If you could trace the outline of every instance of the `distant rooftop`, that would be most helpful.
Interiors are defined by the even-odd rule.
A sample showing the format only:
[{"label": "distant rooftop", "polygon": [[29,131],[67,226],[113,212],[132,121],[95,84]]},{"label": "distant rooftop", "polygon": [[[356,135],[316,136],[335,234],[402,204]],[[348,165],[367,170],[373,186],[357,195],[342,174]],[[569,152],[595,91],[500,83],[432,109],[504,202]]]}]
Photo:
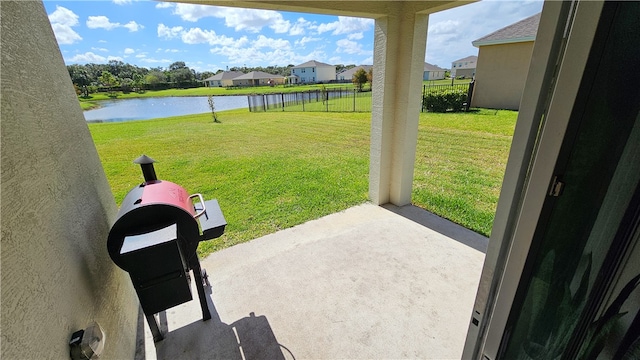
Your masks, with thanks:
[{"label": "distant rooftop", "polygon": [[320,62],[313,60],[311,60],[304,63],[293,67],[294,68],[303,68],[314,67],[318,67],[335,66],[333,65],[332,65]]},{"label": "distant rooftop", "polygon": [[446,70],[435,65],[430,64],[425,62],[424,65],[424,71],[443,71]]},{"label": "distant rooftop", "polygon": [[537,33],[541,13],[538,13],[487,35],[472,42],[472,45],[477,47],[487,45],[534,41]]},{"label": "distant rooftop", "polygon": [[472,56],[468,56],[464,58],[463,58],[453,61],[453,63],[462,62],[476,62],[478,58],[477,56],[473,55]]},{"label": "distant rooftop", "polygon": [[204,81],[208,81],[223,80],[233,79],[239,76],[244,75],[244,73],[235,71],[224,71],[205,79],[204,80]]},{"label": "distant rooftop", "polygon": [[361,69],[365,70],[367,72],[374,66],[372,65],[360,65],[341,72],[337,74],[337,77],[342,77],[346,78],[351,79],[357,70]]}]

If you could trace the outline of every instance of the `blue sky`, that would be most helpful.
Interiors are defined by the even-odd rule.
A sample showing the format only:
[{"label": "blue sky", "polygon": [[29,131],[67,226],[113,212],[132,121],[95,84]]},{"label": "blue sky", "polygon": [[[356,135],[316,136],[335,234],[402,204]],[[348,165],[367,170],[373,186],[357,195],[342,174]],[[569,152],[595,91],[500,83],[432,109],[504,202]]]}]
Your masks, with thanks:
[{"label": "blue sky", "polygon": [[[139,0],[83,1],[63,1],[45,0],[44,4],[66,64],[105,63],[113,59],[144,67],[166,67],[176,61],[184,61],[187,66],[200,72],[239,66],[297,65],[311,59],[332,64],[373,64],[373,19],[366,19],[274,11],[231,8]],[[429,15],[426,61],[444,68],[451,68],[451,61],[471,55],[477,55],[477,49],[470,44],[473,40],[541,11],[543,2],[537,0],[513,1],[487,0]]]}]

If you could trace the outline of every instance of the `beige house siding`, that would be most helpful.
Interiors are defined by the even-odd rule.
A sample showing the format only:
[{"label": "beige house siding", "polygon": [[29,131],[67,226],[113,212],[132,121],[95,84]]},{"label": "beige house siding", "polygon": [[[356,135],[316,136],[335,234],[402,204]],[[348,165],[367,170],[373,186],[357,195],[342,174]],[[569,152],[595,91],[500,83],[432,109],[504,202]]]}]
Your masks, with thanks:
[{"label": "beige house siding", "polygon": [[[28,1],[2,1],[2,43],[1,132],[2,194],[1,213],[2,233],[1,312],[2,326],[1,358],[6,359],[43,358],[56,359],[69,359],[69,342],[73,331],[85,328],[91,321],[98,321],[107,336],[102,359],[132,359],[135,354],[138,301],[129,276],[111,261],[106,246],[108,231],[117,211],[116,205],[91,136],[84,118],[42,2]],[[40,81],[25,81],[25,74],[36,75]]]},{"label": "beige house siding", "polygon": [[267,79],[250,79],[232,80],[232,85],[237,86],[268,86],[269,84],[268,83],[270,79],[272,83],[277,84],[284,84],[286,79],[287,78],[273,77],[275,78]]},{"label": "beige house siding", "polygon": [[209,81],[209,86],[212,87],[226,87],[234,85],[233,83],[233,79],[224,79],[222,80],[213,80]]},{"label": "beige house siding", "polygon": [[476,82],[471,106],[499,109],[507,109],[518,110],[526,79],[533,47],[534,41],[526,42],[480,46],[475,78]]},{"label": "beige house siding", "polygon": [[225,79],[220,81],[221,85],[222,86],[226,87],[234,85],[233,84],[233,80],[231,79]]},{"label": "beige house siding", "polygon": [[476,72],[476,69],[474,68],[468,68],[464,69],[457,69],[455,75],[456,78],[460,77],[469,78],[473,78]]}]

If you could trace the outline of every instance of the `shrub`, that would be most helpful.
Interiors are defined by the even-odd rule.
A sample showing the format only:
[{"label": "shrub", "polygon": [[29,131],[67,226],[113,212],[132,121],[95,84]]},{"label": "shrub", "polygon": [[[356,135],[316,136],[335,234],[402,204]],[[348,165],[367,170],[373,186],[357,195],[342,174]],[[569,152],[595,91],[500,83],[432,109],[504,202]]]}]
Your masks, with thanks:
[{"label": "shrub", "polygon": [[466,101],[467,94],[465,90],[452,89],[448,90],[443,90],[431,92],[424,95],[422,103],[423,109],[432,112],[445,112],[450,110],[455,112],[460,111],[464,108],[464,104]]}]

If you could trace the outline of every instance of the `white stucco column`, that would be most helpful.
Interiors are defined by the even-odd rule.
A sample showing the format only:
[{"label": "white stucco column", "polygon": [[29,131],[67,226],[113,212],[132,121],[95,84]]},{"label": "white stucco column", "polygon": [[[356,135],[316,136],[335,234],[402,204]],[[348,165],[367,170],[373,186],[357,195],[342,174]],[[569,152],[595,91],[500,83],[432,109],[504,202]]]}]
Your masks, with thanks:
[{"label": "white stucco column", "polygon": [[370,161],[369,195],[372,202],[376,204],[392,203],[400,206],[411,203],[412,183],[416,149],[418,124],[421,105],[421,89],[425,54],[428,23],[428,15],[416,13],[411,4],[405,2],[402,7],[392,9],[393,13],[375,20],[374,57]]}]

